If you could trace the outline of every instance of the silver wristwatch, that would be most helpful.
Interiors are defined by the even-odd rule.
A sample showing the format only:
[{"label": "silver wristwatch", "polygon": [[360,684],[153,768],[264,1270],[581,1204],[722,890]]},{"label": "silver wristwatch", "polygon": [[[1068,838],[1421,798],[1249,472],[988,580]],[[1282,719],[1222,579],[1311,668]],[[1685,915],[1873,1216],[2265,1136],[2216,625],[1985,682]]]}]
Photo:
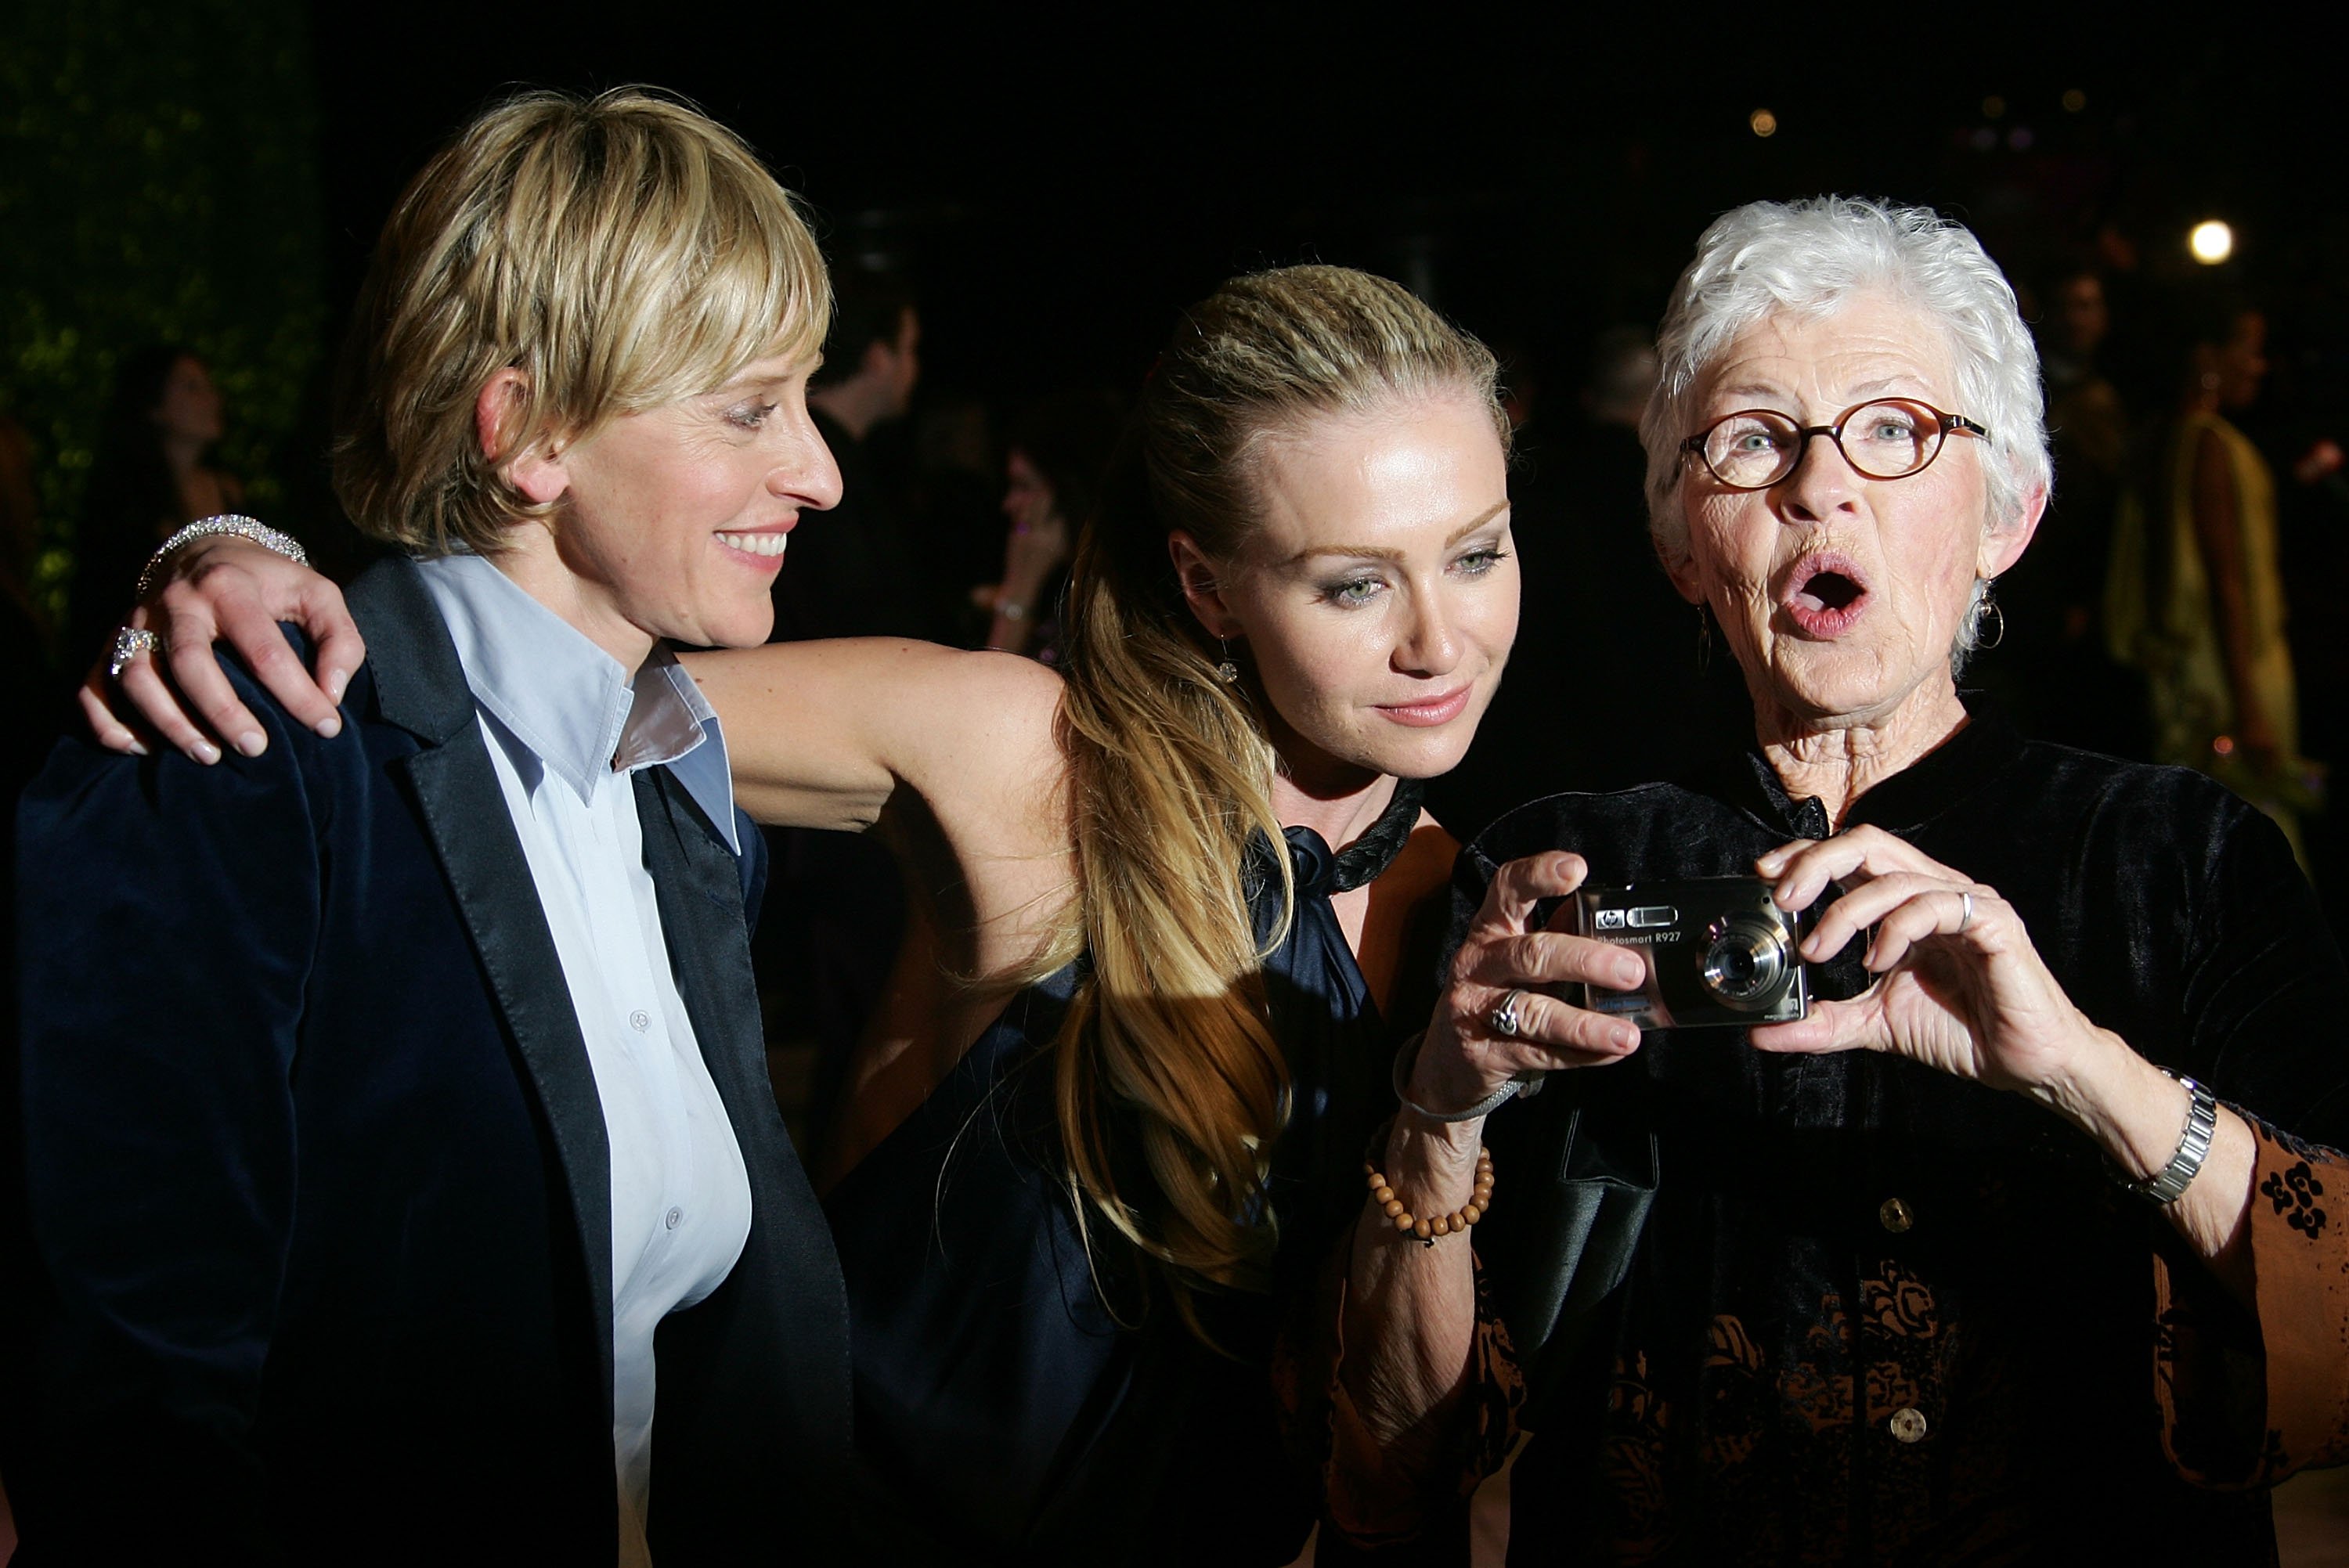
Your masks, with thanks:
[{"label": "silver wristwatch", "polygon": [[2210,1091],[2191,1078],[2164,1068],[2161,1071],[2185,1087],[2189,1094],[2189,1108],[2187,1121],[2178,1147],[2163,1169],[2144,1180],[2124,1182],[2129,1191],[2157,1205],[2165,1206],[2177,1200],[2194,1180],[2209,1151],[2216,1130],[2217,1102]]}]

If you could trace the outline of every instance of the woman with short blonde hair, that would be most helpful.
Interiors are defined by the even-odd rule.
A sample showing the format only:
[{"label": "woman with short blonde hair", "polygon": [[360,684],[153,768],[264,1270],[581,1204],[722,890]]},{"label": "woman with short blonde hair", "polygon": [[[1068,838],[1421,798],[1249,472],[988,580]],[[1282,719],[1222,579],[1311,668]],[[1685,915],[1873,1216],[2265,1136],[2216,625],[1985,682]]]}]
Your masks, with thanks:
[{"label": "woman with short blonde hair", "polygon": [[[273,700],[184,636],[173,652],[239,711],[227,741],[135,757],[62,746],[23,807],[26,1121],[29,1201],[55,1297],[32,1461],[8,1478],[27,1550],[70,1561],[618,1562],[835,1561],[848,1529],[849,1333],[836,1255],[768,1087],[744,903],[762,874],[762,841],[733,805],[717,720],[668,648],[763,642],[782,539],[802,512],[834,503],[839,478],[803,404],[829,297],[812,242],[790,199],[732,135],[681,104],[625,89],[590,99],[530,93],[477,116],[408,187],[372,263],[338,401],[337,489],[361,529],[398,550],[353,583],[349,603],[371,651],[336,707]],[[126,688],[161,690],[143,626],[117,640]],[[224,517],[187,533],[290,546],[249,519]]]}]

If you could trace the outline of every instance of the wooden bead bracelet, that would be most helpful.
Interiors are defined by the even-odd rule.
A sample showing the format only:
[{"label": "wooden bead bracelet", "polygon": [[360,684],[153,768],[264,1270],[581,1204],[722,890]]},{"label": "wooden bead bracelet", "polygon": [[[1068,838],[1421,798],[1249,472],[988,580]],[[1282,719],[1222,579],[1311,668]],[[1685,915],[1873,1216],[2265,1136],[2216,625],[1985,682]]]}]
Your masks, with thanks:
[{"label": "wooden bead bracelet", "polygon": [[1450,1214],[1421,1220],[1408,1211],[1373,1161],[1366,1160],[1363,1167],[1372,1202],[1378,1204],[1398,1233],[1408,1233],[1430,1247],[1437,1237],[1467,1231],[1490,1209],[1494,1178],[1493,1165],[1489,1150],[1480,1147],[1476,1159],[1472,1193],[1468,1202]]}]

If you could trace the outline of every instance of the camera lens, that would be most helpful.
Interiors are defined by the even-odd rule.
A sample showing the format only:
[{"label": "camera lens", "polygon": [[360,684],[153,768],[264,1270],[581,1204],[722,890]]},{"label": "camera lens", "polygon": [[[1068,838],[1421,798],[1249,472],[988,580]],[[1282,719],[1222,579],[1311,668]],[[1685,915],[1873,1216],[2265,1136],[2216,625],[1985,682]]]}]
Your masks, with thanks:
[{"label": "camera lens", "polygon": [[1788,952],[1783,930],[1776,924],[1753,913],[1735,913],[1719,917],[1707,928],[1707,944],[1699,962],[1702,976],[1706,988],[1729,1007],[1756,1011],[1771,1005],[1782,989],[1789,969]]}]

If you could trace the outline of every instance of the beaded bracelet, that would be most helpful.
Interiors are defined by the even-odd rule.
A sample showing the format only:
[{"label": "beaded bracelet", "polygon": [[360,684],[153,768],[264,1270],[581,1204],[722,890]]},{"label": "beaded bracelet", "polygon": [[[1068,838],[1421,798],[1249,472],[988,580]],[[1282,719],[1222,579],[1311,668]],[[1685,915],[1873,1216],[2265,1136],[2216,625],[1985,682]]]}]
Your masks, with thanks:
[{"label": "beaded bracelet", "polygon": [[249,516],[231,513],[211,516],[188,524],[171,535],[152,554],[138,579],[133,600],[145,601],[162,565],[176,550],[198,539],[223,535],[243,538],[304,566],[309,563],[305,548],[292,537]]},{"label": "beaded bracelet", "polygon": [[1398,1233],[1408,1233],[1431,1248],[1436,1237],[1465,1232],[1489,1211],[1494,1181],[1493,1165],[1489,1150],[1480,1146],[1477,1153],[1471,1199],[1451,1214],[1420,1220],[1407,1210],[1374,1161],[1366,1159],[1363,1166],[1371,1196]]}]

